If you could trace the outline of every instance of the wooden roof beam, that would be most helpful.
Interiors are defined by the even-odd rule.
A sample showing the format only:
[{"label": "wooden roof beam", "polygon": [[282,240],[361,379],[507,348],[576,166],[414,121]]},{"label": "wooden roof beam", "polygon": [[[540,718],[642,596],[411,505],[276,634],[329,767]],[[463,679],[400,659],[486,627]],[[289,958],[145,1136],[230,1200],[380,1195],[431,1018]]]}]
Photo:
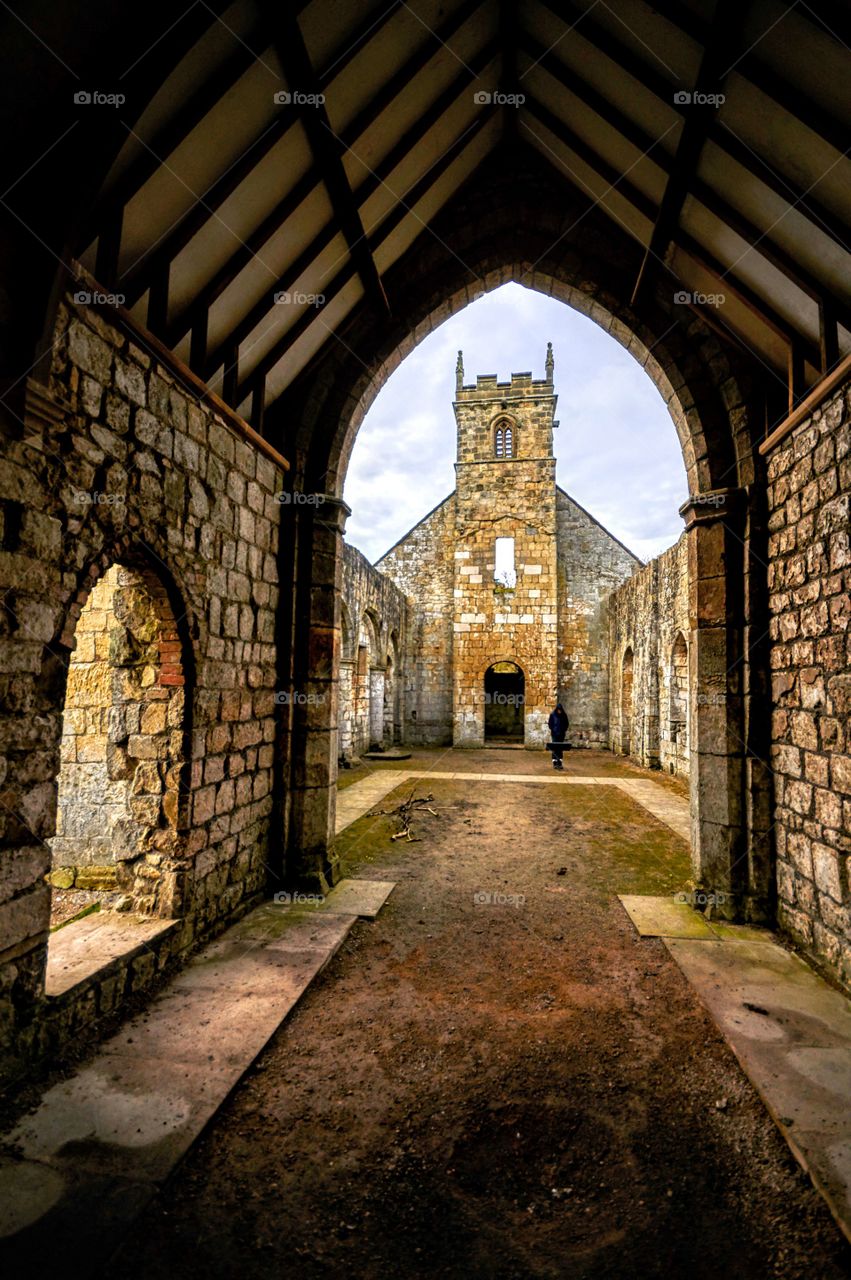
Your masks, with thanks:
[{"label": "wooden roof beam", "polygon": [[[482,112],[472,126],[463,133],[447,150],[441,158],[414,186],[406,195],[404,202],[399,202],[368,237],[371,253],[377,251],[424,197],[440,180],[446,171],[471,144],[486,122],[491,118],[489,112]],[[319,317],[308,309],[257,364],[238,389],[236,403],[240,403],[251,384],[251,379],[259,374],[267,375],[294,344]],[[337,274],[325,291],[325,304],[338,294],[354,273],[351,259]]]},{"label": "wooden roof beam", "polygon": [[[376,190],[388,180],[399,163],[421,140],[495,56],[497,45],[492,41],[453,81],[393,147],[378,165],[355,190],[354,199],[360,209]],[[270,310],[276,293],[289,292],[304,272],[338,233],[339,226],[333,217],[317,234],[312,241],[235,327],[233,331],[210,356],[207,368],[208,377],[224,359],[227,340],[243,341]],[[207,307],[222,290],[217,288],[215,295],[202,291],[198,304]],[[189,326],[183,318],[172,332],[176,342]],[[237,254],[224,271],[230,276]]]},{"label": "wooden roof beam", "polygon": [[[730,205],[712,188],[699,177],[691,181],[690,194],[801,290],[818,303],[828,298],[836,308],[840,322],[851,329],[851,307],[835,295],[824,282],[815,278],[784,249]],[[670,175],[673,159],[650,135],[599,93],[578,74],[566,66],[528,34],[524,33],[522,42],[525,52],[577,98],[663,172]]]},{"label": "wooden roof beam", "polygon": [[729,57],[731,43],[736,44],[739,25],[735,14],[743,12],[740,0],[719,0],[707,39],[694,87],[690,94],[689,110],[686,115],[656,221],[632,292],[631,305],[635,305],[646,275],[659,260],[665,260],[698,166],[701,154],[717,109],[717,98],[725,79],[724,65]]}]

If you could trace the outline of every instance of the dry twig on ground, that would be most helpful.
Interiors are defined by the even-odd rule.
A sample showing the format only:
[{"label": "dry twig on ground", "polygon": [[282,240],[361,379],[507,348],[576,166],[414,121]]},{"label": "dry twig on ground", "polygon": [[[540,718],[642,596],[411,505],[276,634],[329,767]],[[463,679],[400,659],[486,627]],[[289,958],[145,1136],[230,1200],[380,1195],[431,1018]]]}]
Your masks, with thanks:
[{"label": "dry twig on ground", "polygon": [[391,810],[376,810],[369,816],[392,816],[397,817],[401,825],[399,830],[389,838],[393,841],[404,838],[408,842],[417,842],[418,838],[411,835],[411,824],[415,815],[420,812],[427,812],[437,817],[436,811],[429,807],[429,802],[434,800],[433,794],[423,797],[416,797],[412,791],[410,798]]}]

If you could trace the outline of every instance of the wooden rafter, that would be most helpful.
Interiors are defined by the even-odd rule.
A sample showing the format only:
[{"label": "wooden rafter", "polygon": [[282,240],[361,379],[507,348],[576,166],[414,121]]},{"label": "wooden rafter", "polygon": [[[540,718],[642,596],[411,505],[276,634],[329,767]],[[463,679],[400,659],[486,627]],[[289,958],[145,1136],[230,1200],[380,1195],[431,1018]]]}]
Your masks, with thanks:
[{"label": "wooden rafter", "polygon": [[[691,237],[678,229],[672,242],[687,253],[725,289],[741,301],[786,343],[798,342],[807,359],[818,368],[818,355],[810,342],[796,331],[776,313],[769,303],[760,297],[731,271],[716,260]],[[571,150],[609,187],[616,190],[643,216],[652,223],[658,218],[658,206],[615,168],[602,160],[597,153],[546,107],[532,99],[526,102],[527,109],[556,137]]]},{"label": "wooden rafter", "polygon": [[368,249],[364,230],[343,162],[343,144],[332,128],[325,106],[320,81],[313,68],[297,18],[284,8],[278,10],[271,0],[261,0],[262,9],[273,28],[273,38],[288,85],[295,90],[315,100],[303,108],[300,117],[316,164],[367,295],[382,309],[389,310],[389,304],[374,260]]},{"label": "wooden rafter", "polygon": [[[817,279],[766,232],[751,222],[699,177],[692,177],[689,194],[801,290],[818,303],[828,298],[842,324],[851,329],[851,306],[835,296],[825,282]],[[572,69],[568,71],[564,63],[528,34],[523,34],[523,48],[531,59],[549,73],[563,88],[571,93],[665,174],[670,174],[675,160],[659,143]]]},{"label": "wooden rafter", "polygon": [[[748,49],[739,58],[732,48],[726,58],[728,67],[747,80],[779,107],[794,117],[841,153],[845,152],[848,146],[847,127],[818,105],[810,96],[800,92],[778,75],[758,53]],[[673,26],[707,49],[714,39],[721,5],[711,23],[706,21],[683,5],[670,0],[653,0],[653,7]],[[809,5],[792,6],[800,17],[807,20]],[[843,25],[842,7],[837,5],[835,10],[837,21],[833,23],[834,33],[838,24]]]},{"label": "wooden rafter", "polygon": [[179,145],[185,141],[196,127],[257,60],[256,48],[261,39],[259,26],[244,42],[239,44],[231,55],[209,80],[204,82],[165,123],[141,151],[125,172],[94,207],[85,225],[82,240],[87,241],[98,235],[101,226],[130,202]]},{"label": "wooden rafter", "polygon": [[[474,124],[459,137],[406,195],[404,201],[398,202],[368,238],[371,251],[376,252],[418,204],[439,182],[445,172],[472,143],[488,119],[487,113],[480,113]],[[258,373],[267,374],[284,358],[288,351],[318,318],[309,306],[299,319],[266,354],[239,387],[235,403],[239,405],[249,390],[252,378]],[[327,305],[351,279],[354,273],[353,265],[350,259],[323,291]]]},{"label": "wooden rafter", "polygon": [[699,160],[717,108],[709,99],[720,92],[724,83],[731,45],[735,48],[739,24],[735,15],[742,12],[741,0],[719,0],[713,22],[706,35],[703,54],[692,94],[693,101],[685,118],[659,210],[638,274],[632,294],[631,305],[635,305],[644,280],[659,261],[665,261],[679,222],[681,212],[697,170]]},{"label": "wooden rafter", "polygon": [[[802,190],[794,180],[777,173],[736,136],[720,120],[716,120],[708,133],[708,140],[749,171],[785,202],[793,205],[847,252],[851,239],[851,227],[819,202],[810,191]],[[567,0],[540,0],[558,18],[575,24],[577,32],[596,47],[640,85],[680,115],[684,115],[684,108],[673,100],[678,86],[671,83],[604,27]],[[686,34],[693,34],[685,24],[692,19],[683,17],[684,6],[666,4],[661,0],[656,8],[667,17],[667,8],[681,16],[679,25]]]},{"label": "wooden rafter", "polygon": [[[498,50],[493,41],[465,68],[417,120],[376,167],[353,192],[359,211],[380,186],[386,183],[400,162],[426,135],[430,129],[454,104],[479,72],[485,69]],[[336,218],[332,218],[249,311],[234,327],[230,334],[209,357],[206,365],[208,376],[213,374],[225,357],[226,341],[241,343],[262,320],[274,304],[274,294],[291,291],[298,280],[340,231]],[[209,306],[213,299],[202,292],[199,300]],[[221,290],[217,287],[223,281],[214,281],[211,286],[217,289],[216,296]],[[229,263],[224,270],[226,275],[231,271]]]}]

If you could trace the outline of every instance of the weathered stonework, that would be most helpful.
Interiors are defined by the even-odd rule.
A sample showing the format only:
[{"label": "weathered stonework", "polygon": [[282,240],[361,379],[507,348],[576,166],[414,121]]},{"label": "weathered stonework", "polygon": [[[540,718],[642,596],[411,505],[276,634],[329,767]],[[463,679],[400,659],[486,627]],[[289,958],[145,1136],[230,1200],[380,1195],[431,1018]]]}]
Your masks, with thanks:
[{"label": "weathered stonework", "polygon": [[[474,385],[464,386],[460,376],[454,403],[458,432],[456,472],[454,550],[455,562],[453,628],[453,739],[455,746],[478,746],[485,741],[486,702],[485,674],[494,663],[513,662],[522,669],[524,680],[524,744],[539,746],[548,738],[547,720],[558,692],[557,637],[557,544],[555,466],[551,436],[556,402],[551,376],[536,382],[530,374],[513,374],[509,383],[499,383],[495,375],[480,375]],[[515,582],[506,586],[496,580],[495,539],[514,539]],[[499,457],[498,431],[511,432],[511,449]]]},{"label": "weathered stonework", "polygon": [[[553,364],[548,354],[546,378],[535,381],[529,373],[514,374],[508,383],[486,374],[465,387],[460,359],[454,408],[458,427],[457,489],[376,564],[410,599],[410,618],[406,697],[405,736],[409,741],[475,746],[486,740],[486,720],[499,731],[501,717],[489,702],[503,695],[486,688],[487,672],[511,662],[522,670],[522,694],[523,705],[522,737],[528,747],[540,746],[548,739],[547,720],[555,701],[563,700],[571,720],[571,739],[581,745],[604,745],[607,739],[608,681],[606,603],[609,593],[641,563],[555,484]],[[515,578],[507,582],[496,581],[495,543],[498,538],[513,539]]]},{"label": "weathered stonework", "polygon": [[69,666],[63,715],[56,835],[50,843],[53,855],[52,885],[98,888],[118,887],[131,895],[130,908],[144,914],[156,914],[159,889],[184,858],[176,828],[179,811],[181,770],[183,763],[184,676],[180,655],[180,641],[167,596],[154,575],[114,565],[94,586],[80,614]]},{"label": "weathered stonework", "polygon": [[604,747],[609,744],[609,610],[613,592],[640,569],[640,561],[560,487],[557,491],[558,638],[559,695],[571,719],[570,740],[581,746]]},{"label": "weathered stonework", "polygon": [[846,984],[851,986],[851,754],[851,593],[851,390],[846,385],[781,441],[768,456],[770,637],[773,706],[771,756],[774,780],[778,918],[794,939]]},{"label": "weathered stonework", "polygon": [[339,755],[345,761],[373,747],[383,748],[402,741],[402,714],[403,682],[408,641],[408,606],[405,596],[390,579],[376,570],[357,549],[346,544],[343,556],[342,619],[338,720],[340,740]]},{"label": "weathered stonework", "polygon": [[[3,758],[3,858],[9,873],[0,885],[0,1035],[5,1068],[33,1052],[52,1016],[42,996],[50,904],[50,845],[56,831],[63,706],[77,624],[90,600],[90,613],[75,641],[89,651],[97,633],[90,628],[99,584],[114,564],[146,578],[169,603],[176,630],[160,634],[158,661],[120,664],[113,675],[151,691],[140,698],[140,723],[114,724],[113,743],[102,719],[90,722],[99,750],[124,751],[131,778],[130,816],[148,835],[127,861],[137,905],[149,913],[182,921],[172,952],[179,952],[248,905],[265,887],[270,858],[276,684],[277,532],[282,520],[282,472],[176,380],[167,366],[135,344],[105,313],[67,299],[59,312],[48,396],[52,412],[31,415],[21,440],[7,449],[0,494],[3,534],[0,567],[4,597],[0,646],[0,748]],[[184,707],[165,693],[170,663],[185,676]],[[64,1022],[49,1032],[58,1040],[81,1016],[66,997]],[[125,617],[123,644],[140,641]],[[97,1003],[88,992],[85,1017],[97,1017]],[[72,703],[82,696],[76,674],[71,679]],[[71,734],[65,740],[66,763],[72,752]],[[66,824],[57,839],[71,838]]]},{"label": "weathered stonework", "polygon": [[[687,539],[685,533],[674,546],[646,565],[611,595],[608,602],[610,682],[609,717],[609,745],[613,751],[638,759],[643,765],[689,776],[689,592]],[[696,696],[712,698],[710,693]]]},{"label": "weathered stonework", "polygon": [[449,602],[452,598],[455,568],[454,547],[454,497],[452,493],[377,562],[376,568],[396,584],[409,600],[408,641],[405,652],[405,690],[403,735],[406,741],[420,745],[448,745],[452,740],[452,665],[453,622]]}]

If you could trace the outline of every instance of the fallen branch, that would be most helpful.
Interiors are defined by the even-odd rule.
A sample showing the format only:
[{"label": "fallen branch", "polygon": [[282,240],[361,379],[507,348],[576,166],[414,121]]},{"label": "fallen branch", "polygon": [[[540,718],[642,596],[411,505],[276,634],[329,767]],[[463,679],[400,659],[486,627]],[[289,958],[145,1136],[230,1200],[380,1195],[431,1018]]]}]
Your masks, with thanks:
[{"label": "fallen branch", "polygon": [[410,797],[401,804],[390,810],[376,810],[368,816],[392,816],[397,817],[400,823],[400,829],[390,837],[391,842],[401,839],[411,842],[418,842],[418,838],[411,835],[411,824],[417,813],[427,812],[437,817],[437,813],[429,804],[435,797],[431,794],[425,797],[415,797],[413,791]]}]

